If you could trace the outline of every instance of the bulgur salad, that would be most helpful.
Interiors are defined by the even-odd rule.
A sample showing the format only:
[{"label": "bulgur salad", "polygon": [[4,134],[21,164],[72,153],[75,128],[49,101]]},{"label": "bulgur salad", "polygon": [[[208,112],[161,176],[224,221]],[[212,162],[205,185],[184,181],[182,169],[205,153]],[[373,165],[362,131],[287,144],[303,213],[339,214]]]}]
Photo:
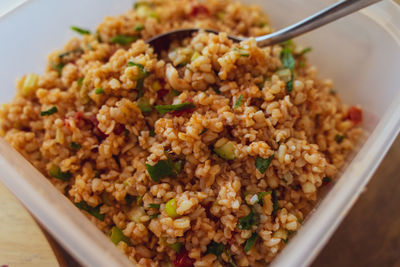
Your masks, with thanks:
[{"label": "bulgur salad", "polygon": [[[49,54],[47,69],[43,75],[30,73],[18,80],[16,96],[11,102],[0,107],[0,135],[46,176],[49,181],[84,213],[134,263],[140,266],[262,266],[272,261],[299,228],[316,203],[319,189],[334,180],[361,132],[362,111],[359,107],[342,105],[331,80],[317,79],[317,69],[307,62],[306,55],[311,49],[298,47],[291,41],[270,47],[258,48],[253,38],[236,44],[227,38],[227,34],[238,36],[258,36],[272,32],[267,16],[257,6],[247,6],[232,0],[155,0],[146,2],[138,2],[126,14],[106,18],[95,31],[73,26],[78,36],[69,41],[62,50]],[[191,37],[170,44],[169,50],[157,55],[145,41],[158,34],[178,28],[206,28],[221,31],[218,35],[201,31]]]}]

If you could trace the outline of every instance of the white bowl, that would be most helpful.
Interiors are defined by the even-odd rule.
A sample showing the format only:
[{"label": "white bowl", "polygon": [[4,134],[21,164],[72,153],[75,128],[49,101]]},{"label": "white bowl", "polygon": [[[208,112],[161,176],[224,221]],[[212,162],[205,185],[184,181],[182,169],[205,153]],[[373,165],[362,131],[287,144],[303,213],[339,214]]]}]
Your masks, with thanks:
[{"label": "white bowl", "polygon": [[[395,2],[387,0],[381,3],[310,33],[298,39],[299,43],[312,46],[311,63],[316,65],[322,78],[333,78],[337,90],[345,103],[361,105],[364,109],[364,121],[363,126],[367,134],[360,142],[359,148],[349,159],[348,165],[343,169],[340,178],[322,200],[303,226],[273,263],[274,266],[305,266],[309,264],[327,241],[356,200],[398,133],[400,128],[400,74],[400,9]],[[73,34],[69,29],[70,24],[93,28],[107,15],[117,15],[132,7],[132,0],[111,1],[107,0],[75,0],[63,1],[41,0],[20,0],[14,4],[20,6],[0,17],[0,35],[2,39],[0,53],[0,79],[2,86],[0,93],[0,102],[8,102],[14,95],[14,83],[17,78],[28,72],[43,72],[46,61],[46,55],[51,51],[62,46]],[[57,240],[83,264],[89,266],[133,266],[124,255],[82,214],[35,169],[13,149],[8,146],[0,151],[0,179],[23,203]],[[330,4],[333,1],[319,0],[300,1],[296,0],[254,0],[245,2],[256,3],[264,8],[269,15],[273,26],[279,28],[297,21]],[[0,138],[0,147],[4,147],[5,141]]]}]

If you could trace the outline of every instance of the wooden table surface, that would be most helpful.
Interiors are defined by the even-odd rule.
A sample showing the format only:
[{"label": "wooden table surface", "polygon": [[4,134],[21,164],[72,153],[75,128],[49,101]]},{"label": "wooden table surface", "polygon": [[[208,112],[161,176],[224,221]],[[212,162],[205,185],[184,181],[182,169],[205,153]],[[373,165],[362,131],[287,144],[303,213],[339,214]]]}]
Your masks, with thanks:
[{"label": "wooden table surface", "polygon": [[[385,267],[400,266],[400,137],[398,137],[364,192],[334,235],[312,265],[312,267],[365,267],[374,266]],[[61,261],[61,266],[80,266],[74,259],[50,238],[51,246],[32,218],[13,196],[0,184],[0,265],[33,267],[38,266],[59,266],[53,251],[62,256],[57,258]]]}]

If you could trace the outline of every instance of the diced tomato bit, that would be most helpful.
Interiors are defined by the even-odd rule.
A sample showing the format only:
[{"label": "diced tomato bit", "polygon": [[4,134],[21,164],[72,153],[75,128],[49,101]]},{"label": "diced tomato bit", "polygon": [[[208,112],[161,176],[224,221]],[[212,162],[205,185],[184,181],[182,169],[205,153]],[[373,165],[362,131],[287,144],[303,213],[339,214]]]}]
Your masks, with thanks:
[{"label": "diced tomato bit", "polygon": [[170,90],[162,89],[158,91],[157,90],[158,98],[161,99],[170,92],[168,91]]},{"label": "diced tomato bit", "polygon": [[206,16],[210,16],[210,12],[208,8],[206,6],[202,5],[196,5],[192,7],[192,10],[190,14],[192,16],[198,16],[202,15]]},{"label": "diced tomato bit", "polygon": [[173,260],[173,265],[176,267],[190,267],[194,266],[194,259],[192,259],[189,257],[189,253],[185,249],[181,249],[181,252],[178,254],[177,255],[174,261]]},{"label": "diced tomato bit", "polygon": [[64,121],[64,123],[68,130],[71,130],[71,127],[70,118],[65,118]]},{"label": "diced tomato bit", "polygon": [[123,133],[125,129],[125,126],[123,124],[117,123],[114,128],[113,130],[114,134],[119,135]]},{"label": "diced tomato bit", "polygon": [[82,112],[76,112],[74,116],[74,118],[78,121],[82,119],[84,115]]},{"label": "diced tomato bit", "polygon": [[355,106],[353,106],[349,108],[348,113],[348,119],[354,123],[355,124],[361,123],[362,121],[362,110],[359,108]]}]

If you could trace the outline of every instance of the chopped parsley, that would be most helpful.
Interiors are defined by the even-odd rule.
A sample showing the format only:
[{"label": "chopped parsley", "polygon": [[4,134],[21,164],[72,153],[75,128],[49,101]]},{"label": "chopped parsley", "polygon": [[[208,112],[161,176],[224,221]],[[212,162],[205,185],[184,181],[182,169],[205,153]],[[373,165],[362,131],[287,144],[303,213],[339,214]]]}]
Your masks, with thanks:
[{"label": "chopped parsley", "polygon": [[234,260],[229,249],[227,248],[225,251],[226,256],[227,254],[228,262],[230,267],[237,267],[237,265]]},{"label": "chopped parsley", "polygon": [[137,86],[136,86],[139,91],[138,94],[138,98],[142,97],[144,94],[144,90],[142,90],[143,88],[144,79],[150,75],[150,71],[149,73],[142,64],[137,63],[130,61],[129,61],[127,65],[130,67],[135,66],[138,68],[139,68],[139,73],[135,78],[136,81],[137,79]]},{"label": "chopped parsley", "polygon": [[160,208],[160,204],[156,204],[152,203],[147,206],[150,208],[159,209]]},{"label": "chopped parsley", "polygon": [[156,134],[154,130],[155,129],[153,129],[149,131],[149,136],[154,137]]},{"label": "chopped parsley", "polygon": [[182,93],[180,91],[173,89],[172,88],[171,93],[173,96],[178,96]]},{"label": "chopped parsley", "polygon": [[91,32],[89,30],[74,26],[71,26],[70,29],[82,35],[89,35]]},{"label": "chopped parsley", "polygon": [[138,36],[120,35],[116,35],[110,39],[110,42],[114,44],[127,45],[135,41],[139,38]]},{"label": "chopped parsley", "polygon": [[206,129],[205,127],[200,133],[200,135],[202,135],[208,131],[207,127]]},{"label": "chopped parsley", "polygon": [[129,194],[126,194],[125,196],[125,200],[128,205],[131,205],[135,199],[136,197]]},{"label": "chopped parsley", "polygon": [[271,163],[274,157],[274,155],[271,156],[267,158],[263,158],[259,156],[257,157],[255,162],[255,166],[261,174],[264,174],[267,169]]},{"label": "chopped parsley", "polygon": [[216,94],[221,94],[221,92],[219,88],[217,87],[213,87],[213,91],[214,90]]},{"label": "chopped parsley", "polygon": [[274,216],[279,209],[278,198],[277,200],[276,190],[273,190],[272,193],[273,210],[272,214],[274,214]]},{"label": "chopped parsley", "polygon": [[160,212],[159,212],[157,213],[156,213],[152,215],[149,216],[150,220],[153,219],[157,218],[160,214]]},{"label": "chopped parsley", "polygon": [[257,193],[258,201],[258,202],[262,207],[263,205],[263,199],[262,201],[263,196],[270,194],[271,194],[271,191],[266,191],[268,192],[261,192]]},{"label": "chopped parsley", "polygon": [[243,95],[240,95],[238,99],[236,101],[233,107],[233,109],[235,109],[242,105]]},{"label": "chopped parsley", "polygon": [[178,253],[179,253],[182,247],[182,243],[178,242],[171,244],[167,244],[170,248]]},{"label": "chopped parsley", "polygon": [[145,97],[142,97],[138,99],[137,103],[136,103],[139,109],[143,112],[151,112],[153,109],[151,104],[150,103],[149,99]]},{"label": "chopped parsley", "polygon": [[52,68],[58,72],[59,76],[61,76],[62,71],[63,67],[64,69],[65,63],[61,62],[59,63],[54,65],[53,63]]},{"label": "chopped parsley", "polygon": [[212,241],[207,245],[206,255],[207,254],[213,254],[217,256],[218,257],[223,253],[225,249],[225,245],[223,243],[219,243]]},{"label": "chopped parsley", "polygon": [[60,180],[65,181],[69,181],[71,179],[72,175],[69,171],[65,172],[62,172],[59,166],[55,165],[52,165],[49,170],[49,174],[53,177]]},{"label": "chopped parsley", "polygon": [[136,32],[142,31],[144,29],[144,25],[142,24],[137,24],[134,29]]},{"label": "chopped parsley", "polygon": [[81,86],[82,86],[84,79],[84,77],[80,78],[77,80],[78,85]]},{"label": "chopped parsley", "polygon": [[85,211],[96,218],[101,221],[104,221],[104,214],[101,214],[100,211],[100,205],[96,206],[97,207],[92,207],[88,205],[85,201],[80,201],[82,202],[74,203],[74,205],[80,209]]},{"label": "chopped parsley", "polygon": [[98,94],[103,94],[104,93],[104,89],[102,88],[96,88],[95,90],[95,94],[100,95]]},{"label": "chopped parsley", "polygon": [[259,221],[259,217],[257,213],[256,214],[252,208],[250,208],[250,213],[246,216],[239,219],[239,221],[238,228],[241,230],[249,230],[251,229],[253,225],[257,225]]},{"label": "chopped parsley", "polygon": [[294,58],[292,54],[292,50],[288,48],[284,48],[281,52],[280,56],[282,63],[285,68],[290,69],[291,73],[291,78],[286,84],[286,88],[288,92],[291,92],[293,89],[294,71],[294,70],[296,63]]},{"label": "chopped parsley", "polygon": [[155,106],[155,109],[162,115],[169,112],[174,111],[180,111],[187,110],[195,108],[195,106],[194,104],[189,102],[186,102],[184,103],[172,105],[159,105]]},{"label": "chopped parsley", "polygon": [[40,116],[49,116],[53,114],[58,112],[58,110],[56,106],[54,106],[45,111],[42,111],[40,114]]},{"label": "chopped parsley", "polygon": [[331,178],[327,176],[325,177],[324,177],[322,181],[325,183],[329,183],[332,182],[332,178]]},{"label": "chopped parsley", "polygon": [[71,142],[70,147],[73,149],[77,150],[81,149],[82,146],[78,143],[74,142]]},{"label": "chopped parsley", "polygon": [[171,177],[175,177],[179,174],[178,169],[176,165],[171,159],[166,159],[168,160],[160,160],[154,165],[145,164],[147,171],[151,179],[155,182],[159,182],[161,178]]},{"label": "chopped parsley", "polygon": [[247,252],[251,249],[258,239],[259,237],[257,233],[253,233],[251,237],[247,240],[244,247],[244,251]]},{"label": "chopped parsley", "polygon": [[344,141],[345,135],[340,134],[336,134],[334,138],[335,140],[338,144],[342,143],[343,139]]},{"label": "chopped parsley", "polygon": [[303,56],[308,53],[312,51],[312,48],[311,47],[308,47],[304,48],[304,49],[295,55],[298,57],[299,57]]}]

